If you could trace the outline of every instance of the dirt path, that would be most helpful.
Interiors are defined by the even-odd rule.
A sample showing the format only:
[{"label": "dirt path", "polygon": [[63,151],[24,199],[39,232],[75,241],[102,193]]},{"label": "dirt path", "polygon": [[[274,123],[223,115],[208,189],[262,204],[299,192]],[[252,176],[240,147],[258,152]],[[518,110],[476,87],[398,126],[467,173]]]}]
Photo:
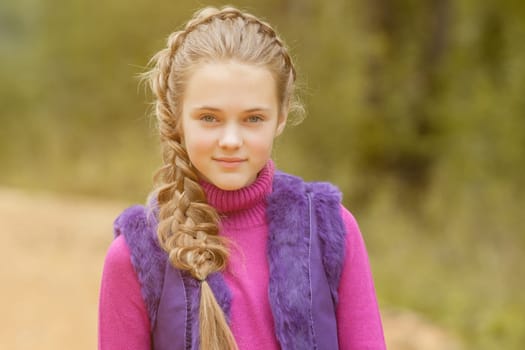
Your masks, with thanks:
[{"label": "dirt path", "polygon": [[[127,204],[74,197],[61,197],[43,194],[32,194],[12,189],[0,188],[0,255],[2,259],[0,274],[2,281],[0,305],[2,312],[0,327],[0,349],[20,350],[33,349],[49,350],[54,349],[96,349],[97,306],[99,282],[105,252],[112,238],[112,221]],[[462,349],[451,336],[411,312],[384,311],[384,324],[389,350],[457,350]]]}]

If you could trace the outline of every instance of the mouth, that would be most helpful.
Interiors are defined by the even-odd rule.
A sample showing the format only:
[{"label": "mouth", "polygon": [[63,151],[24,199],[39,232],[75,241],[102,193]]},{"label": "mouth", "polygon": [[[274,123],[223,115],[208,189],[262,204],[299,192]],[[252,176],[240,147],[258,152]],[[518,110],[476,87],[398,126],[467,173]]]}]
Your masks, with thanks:
[{"label": "mouth", "polygon": [[245,158],[233,157],[216,157],[218,158],[213,158],[214,160],[222,162],[231,163],[235,163],[242,162],[246,160]]},{"label": "mouth", "polygon": [[225,167],[235,167],[246,161],[246,159],[245,158],[231,157],[219,157],[217,158],[213,158],[213,160],[217,162],[221,165]]}]

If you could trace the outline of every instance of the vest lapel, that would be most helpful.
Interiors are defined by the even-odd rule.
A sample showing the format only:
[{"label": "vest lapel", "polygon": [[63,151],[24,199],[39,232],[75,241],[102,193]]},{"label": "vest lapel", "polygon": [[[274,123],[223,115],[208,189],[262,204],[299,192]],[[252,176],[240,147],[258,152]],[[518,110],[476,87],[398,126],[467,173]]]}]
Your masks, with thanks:
[{"label": "vest lapel", "polygon": [[274,318],[276,335],[283,349],[316,349],[313,333],[312,314],[311,274],[309,261],[311,245],[309,211],[309,202],[305,192],[304,183],[297,178],[279,173],[275,173],[273,193],[268,198],[267,215],[269,228],[268,255],[270,277],[269,286],[269,294],[270,304]]}]

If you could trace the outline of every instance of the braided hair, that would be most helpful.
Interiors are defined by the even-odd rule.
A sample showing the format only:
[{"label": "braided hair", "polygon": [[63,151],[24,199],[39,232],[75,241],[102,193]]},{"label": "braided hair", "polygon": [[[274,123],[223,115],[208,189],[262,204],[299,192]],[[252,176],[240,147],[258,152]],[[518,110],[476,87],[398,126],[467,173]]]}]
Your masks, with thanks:
[{"label": "braided hair", "polygon": [[155,191],[159,208],[157,233],[160,246],[168,253],[170,263],[176,268],[189,272],[193,277],[201,281],[200,322],[201,349],[212,350],[238,349],[222,311],[206,281],[207,275],[225,269],[228,257],[227,243],[219,234],[219,217],[215,209],[207,203],[206,195],[199,183],[198,173],[192,165],[184,146],[181,124],[182,102],[186,84],[192,73],[200,64],[229,60],[266,67],[275,79],[280,112],[285,113],[301,108],[294,95],[295,70],[287,48],[271,26],[252,15],[231,7],[218,8],[208,7],[195,13],[182,30],[174,32],[168,37],[166,47],[153,56],[150,62],[152,68],[144,74],[155,96],[155,112],[160,136],[163,165],[156,174],[157,187]]}]

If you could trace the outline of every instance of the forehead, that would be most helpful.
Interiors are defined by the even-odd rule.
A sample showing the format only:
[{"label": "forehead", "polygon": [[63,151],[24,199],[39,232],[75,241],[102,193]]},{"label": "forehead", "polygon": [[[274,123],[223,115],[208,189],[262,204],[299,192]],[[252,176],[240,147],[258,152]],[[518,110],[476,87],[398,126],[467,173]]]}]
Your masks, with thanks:
[{"label": "forehead", "polygon": [[276,110],[278,106],[275,79],[271,73],[267,68],[250,64],[246,64],[233,61],[227,61],[225,62],[203,63],[195,68],[188,78],[184,94],[183,103],[184,109],[192,109],[202,105],[209,106],[220,109],[250,109],[256,106]]}]

